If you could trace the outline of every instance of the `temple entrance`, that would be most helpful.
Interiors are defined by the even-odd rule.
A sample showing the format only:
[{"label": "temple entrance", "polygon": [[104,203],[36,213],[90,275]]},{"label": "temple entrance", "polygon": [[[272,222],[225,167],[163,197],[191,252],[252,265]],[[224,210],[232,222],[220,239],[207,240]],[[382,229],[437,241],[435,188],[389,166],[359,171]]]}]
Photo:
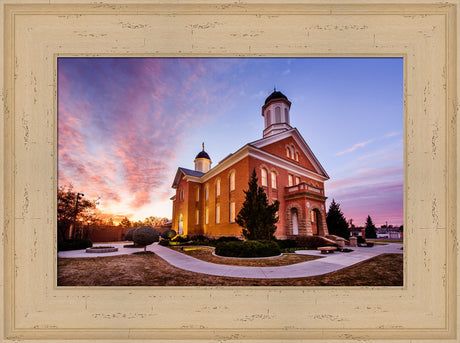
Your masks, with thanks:
[{"label": "temple entrance", "polygon": [[178,230],[178,234],[182,235],[183,233],[183,214],[181,213],[179,217]]},{"label": "temple entrance", "polygon": [[323,235],[324,235],[323,228],[323,223],[321,217],[321,212],[315,208],[313,209],[312,209],[310,213],[311,227],[313,235],[319,235],[320,233]]},{"label": "temple entrance", "polygon": [[292,208],[291,210],[292,226],[292,234],[294,235],[298,235],[299,231],[298,224],[298,212],[296,208]]},{"label": "temple entrance", "polygon": [[319,227],[318,223],[318,219],[319,215],[318,210],[314,209],[310,211],[311,223],[311,228],[313,235],[318,235],[318,227]]}]

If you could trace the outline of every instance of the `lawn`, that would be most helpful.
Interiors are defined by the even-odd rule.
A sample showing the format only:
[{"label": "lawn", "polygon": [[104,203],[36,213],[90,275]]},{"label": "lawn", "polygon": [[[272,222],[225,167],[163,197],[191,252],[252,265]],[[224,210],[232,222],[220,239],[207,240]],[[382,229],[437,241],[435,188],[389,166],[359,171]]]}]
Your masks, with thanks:
[{"label": "lawn", "polygon": [[190,272],[172,266],[154,254],[145,255],[124,255],[109,257],[85,258],[58,258],[58,277],[57,282],[58,286],[403,286],[403,254],[384,254],[341,270],[324,275],[305,278],[283,279],[252,279],[220,277]]},{"label": "lawn", "polygon": [[213,263],[229,265],[259,267],[265,267],[282,266],[314,260],[323,257],[294,254],[284,254],[280,257],[266,258],[226,258],[213,255],[214,249],[213,247],[205,247],[201,246],[199,247],[171,247],[172,250],[178,251],[198,259]]}]

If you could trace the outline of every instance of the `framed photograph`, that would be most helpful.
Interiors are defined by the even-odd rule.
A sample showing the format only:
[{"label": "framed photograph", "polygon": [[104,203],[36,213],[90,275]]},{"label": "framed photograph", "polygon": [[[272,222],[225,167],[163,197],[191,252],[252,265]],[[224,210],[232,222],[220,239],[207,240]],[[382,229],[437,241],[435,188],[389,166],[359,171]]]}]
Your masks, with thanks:
[{"label": "framed photograph", "polygon": [[[458,292],[457,199],[458,29],[459,10],[456,2],[433,3],[413,1],[383,4],[351,0],[325,4],[320,1],[300,1],[284,4],[278,2],[202,3],[183,1],[172,3],[139,3],[118,1],[98,3],[49,3],[13,1],[1,3],[3,52],[2,129],[2,225],[1,285],[2,289],[2,339],[6,342],[21,340],[59,342],[71,339],[87,342],[98,340],[129,341],[244,341],[287,340],[317,342],[354,340],[407,342],[411,341],[456,342],[459,333]],[[396,286],[220,286],[63,286],[58,284],[57,210],[59,142],[58,95],[59,64],[65,60],[137,58],[244,58],[250,59],[272,58],[382,58],[400,60],[403,68],[404,117],[402,125],[403,155],[404,283]],[[264,118],[264,140],[289,127],[288,116]],[[313,195],[304,208],[316,207],[310,224],[304,227],[308,232],[321,231],[322,197]],[[196,158],[195,174],[188,172],[192,181],[202,176],[207,163],[204,145]],[[290,206],[286,236],[304,229],[293,217],[301,214]],[[283,106],[290,106],[290,99],[275,89],[265,100],[265,104],[278,101]],[[261,166],[261,178],[276,189],[276,170]],[[300,174],[286,187],[310,187],[321,192],[321,185],[303,183]],[[294,161],[309,150],[293,144],[288,154]],[[65,89],[68,95],[83,93],[73,85]],[[257,140],[251,154],[261,154],[262,143]],[[178,211],[175,230],[185,230]],[[210,217],[219,221],[224,220],[213,207]],[[345,154],[354,147],[341,146],[337,156]],[[85,122],[80,124],[90,132],[94,127]],[[276,127],[269,126],[267,120],[275,120]],[[203,209],[201,220],[206,221],[207,212]],[[80,105],[86,100],[79,97]]]}]

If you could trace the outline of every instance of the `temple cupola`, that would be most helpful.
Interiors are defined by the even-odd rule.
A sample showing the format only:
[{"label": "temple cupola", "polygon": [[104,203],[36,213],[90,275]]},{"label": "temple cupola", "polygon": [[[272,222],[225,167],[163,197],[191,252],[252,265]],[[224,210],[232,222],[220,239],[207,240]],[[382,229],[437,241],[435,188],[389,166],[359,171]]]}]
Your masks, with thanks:
[{"label": "temple cupola", "polygon": [[289,114],[291,103],[284,94],[276,90],[276,87],[271,95],[267,97],[264,104],[262,108],[262,115],[264,118],[264,127],[263,136],[264,138],[272,135],[278,133],[291,129],[290,123]]},{"label": "temple cupola", "polygon": [[202,144],[202,151],[199,152],[196,157],[194,161],[195,165],[195,171],[203,172],[204,173],[208,172],[211,168],[211,160],[208,154],[205,152],[204,147],[204,141]]}]

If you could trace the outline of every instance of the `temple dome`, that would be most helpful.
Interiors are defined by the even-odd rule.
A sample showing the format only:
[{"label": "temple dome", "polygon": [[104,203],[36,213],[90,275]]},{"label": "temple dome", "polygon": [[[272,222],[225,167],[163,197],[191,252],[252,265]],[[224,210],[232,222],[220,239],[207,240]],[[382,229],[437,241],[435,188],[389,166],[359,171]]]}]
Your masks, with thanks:
[{"label": "temple dome", "polygon": [[284,94],[280,92],[275,89],[274,92],[269,95],[266,99],[264,104],[266,104],[272,100],[279,99],[283,99],[288,100],[288,99]]},{"label": "temple dome", "polygon": [[196,159],[201,158],[203,158],[210,159],[209,155],[203,150],[201,151],[197,154]]}]

